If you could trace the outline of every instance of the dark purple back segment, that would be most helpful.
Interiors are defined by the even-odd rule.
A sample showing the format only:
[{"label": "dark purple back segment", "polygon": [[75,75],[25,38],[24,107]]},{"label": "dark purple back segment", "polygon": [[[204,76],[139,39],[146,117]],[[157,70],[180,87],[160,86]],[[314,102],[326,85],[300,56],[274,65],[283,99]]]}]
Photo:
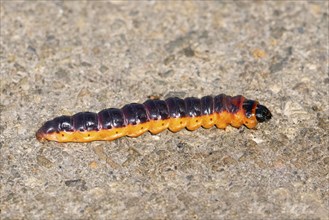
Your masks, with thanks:
[{"label": "dark purple back segment", "polygon": [[166,119],[170,117],[172,118],[185,117],[193,117],[212,114],[214,111],[214,98],[211,96],[206,96],[201,99],[190,97],[183,99],[178,98],[174,97],[169,98],[164,101],[160,100],[147,100],[144,104],[149,116],[150,120]]},{"label": "dark purple back segment", "polygon": [[92,112],[81,112],[72,116],[73,128],[77,131],[85,131],[98,130],[98,118],[96,113]]},{"label": "dark purple back segment", "polygon": [[123,127],[126,125],[123,113],[121,110],[122,109],[112,108],[108,108],[110,109],[105,109],[99,112],[98,114],[99,128],[102,129],[107,129]]},{"label": "dark purple back segment", "polygon": [[45,122],[41,128],[40,128],[38,132],[40,132],[46,134],[52,133],[54,132],[58,132],[58,123],[55,122],[55,120],[51,120],[46,122]]},{"label": "dark purple back segment", "polygon": [[147,122],[149,119],[147,115],[146,109],[145,109],[143,104],[133,103],[125,105],[122,109],[121,109],[123,113],[126,123],[127,124],[134,125]]},{"label": "dark purple back segment", "polygon": [[186,109],[186,113],[188,117],[194,117],[201,116],[201,100],[197,98],[191,97],[189,97],[184,99]]},{"label": "dark purple back segment", "polygon": [[54,121],[54,122],[57,126],[57,131],[73,131],[75,130],[73,126],[73,118],[70,116],[62,116],[58,117],[52,120]]},{"label": "dark purple back segment", "polygon": [[206,96],[201,98],[201,114],[204,115],[209,115],[213,113],[214,111],[214,98],[211,96]]},{"label": "dark purple back segment", "polygon": [[186,115],[186,109],[184,100],[176,97],[172,97],[174,98],[169,98],[165,100],[166,103],[168,107],[170,117],[172,118],[185,117]]},{"label": "dark purple back segment", "polygon": [[214,110],[216,113],[220,113],[221,112],[226,111],[227,101],[227,99],[230,97],[223,94],[221,94],[219,95],[214,97]]},{"label": "dark purple back segment", "polygon": [[81,112],[71,116],[63,116],[57,117],[52,120],[46,122],[40,129],[42,132],[47,134],[50,133],[64,131],[70,132],[77,131],[85,131],[98,130],[98,118],[96,113],[90,112]]},{"label": "dark purple back segment", "polygon": [[149,120],[164,120],[169,118],[169,114],[167,105],[165,101],[161,100],[148,100],[142,104],[144,105],[144,106],[146,110]]}]

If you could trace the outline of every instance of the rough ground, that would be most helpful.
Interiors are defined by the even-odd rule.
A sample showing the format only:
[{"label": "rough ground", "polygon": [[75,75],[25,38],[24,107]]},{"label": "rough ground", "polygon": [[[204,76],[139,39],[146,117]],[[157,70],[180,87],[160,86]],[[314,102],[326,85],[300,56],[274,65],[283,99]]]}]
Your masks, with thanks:
[{"label": "rough ground", "polygon": [[[285,1],[221,2],[123,2],[1,1],[1,42],[0,46],[1,80],[0,199],[0,219],[238,219],[329,219],[329,172],[328,33],[328,2]],[[184,130],[176,134],[166,131],[154,136],[148,133],[137,138],[122,138],[115,141],[78,144],[39,143],[35,138],[35,132],[44,121],[63,114],[73,114],[80,111],[98,111],[108,107],[120,107],[129,102],[144,102],[149,96],[170,97],[201,96],[221,93],[235,95],[240,94],[259,101],[269,107],[274,117],[269,123],[261,124],[257,130],[227,128],[223,130],[212,128],[191,132]]]}]

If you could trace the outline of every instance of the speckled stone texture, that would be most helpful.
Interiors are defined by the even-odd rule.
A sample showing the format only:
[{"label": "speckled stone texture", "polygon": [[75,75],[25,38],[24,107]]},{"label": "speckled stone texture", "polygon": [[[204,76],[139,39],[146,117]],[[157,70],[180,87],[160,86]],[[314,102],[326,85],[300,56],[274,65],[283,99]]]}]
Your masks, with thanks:
[{"label": "speckled stone texture", "polygon": [[[132,2],[38,1],[1,1],[1,42],[0,46],[1,76],[0,203],[0,219],[329,219],[329,173],[328,32],[328,1],[295,1],[203,2],[187,1],[183,2],[147,1]],[[176,133],[165,131],[157,135],[145,134],[137,138],[122,138],[116,141],[79,144],[38,143],[34,133],[44,122],[56,116],[84,111],[98,111],[110,107],[120,107],[129,102],[144,102],[150,95],[162,98],[213,95],[221,93],[235,95],[241,94],[251,99],[257,99],[272,111],[274,117],[269,123],[261,124],[257,130],[227,128],[223,130],[212,128],[190,132],[186,130]]]}]

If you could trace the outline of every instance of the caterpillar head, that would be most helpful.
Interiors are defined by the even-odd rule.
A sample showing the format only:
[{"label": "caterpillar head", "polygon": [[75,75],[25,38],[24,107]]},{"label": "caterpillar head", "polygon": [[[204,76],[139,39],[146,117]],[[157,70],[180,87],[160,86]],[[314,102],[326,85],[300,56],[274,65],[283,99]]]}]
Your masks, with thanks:
[{"label": "caterpillar head", "polygon": [[262,105],[261,105],[256,101],[250,100],[246,100],[243,104],[243,109],[245,110],[245,114],[247,118],[251,118],[255,117],[258,123],[259,122],[265,122],[271,119],[272,115],[268,108]]},{"label": "caterpillar head", "polygon": [[268,108],[262,105],[258,104],[256,107],[256,118],[258,122],[265,122],[271,119],[272,117],[272,115]]}]

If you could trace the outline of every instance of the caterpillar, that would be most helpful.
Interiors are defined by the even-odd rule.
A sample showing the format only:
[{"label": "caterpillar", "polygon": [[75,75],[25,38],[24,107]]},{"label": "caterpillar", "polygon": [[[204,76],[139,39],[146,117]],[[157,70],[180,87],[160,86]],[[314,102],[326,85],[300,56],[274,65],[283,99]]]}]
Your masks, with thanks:
[{"label": "caterpillar", "polygon": [[110,141],[125,136],[136,137],[148,131],[155,135],[168,128],[171,132],[176,132],[184,128],[193,131],[200,127],[207,128],[214,126],[224,129],[229,125],[238,128],[244,125],[249,128],[254,128],[258,122],[264,122],[270,120],[272,116],[271,112],[265,106],[261,105],[256,101],[247,99],[240,95],[232,97],[224,94],[213,96],[205,96],[201,98],[190,97],[183,99],[175,97],[171,97],[165,100],[154,100],[150,99],[141,104],[135,103],[127,104],[120,109],[114,108],[105,109],[97,113],[91,112],[80,112],[72,116],[60,116],[44,123],[42,127],[36,132],[36,138],[40,141],[46,140],[60,142],[88,142],[100,140],[105,140]]}]

